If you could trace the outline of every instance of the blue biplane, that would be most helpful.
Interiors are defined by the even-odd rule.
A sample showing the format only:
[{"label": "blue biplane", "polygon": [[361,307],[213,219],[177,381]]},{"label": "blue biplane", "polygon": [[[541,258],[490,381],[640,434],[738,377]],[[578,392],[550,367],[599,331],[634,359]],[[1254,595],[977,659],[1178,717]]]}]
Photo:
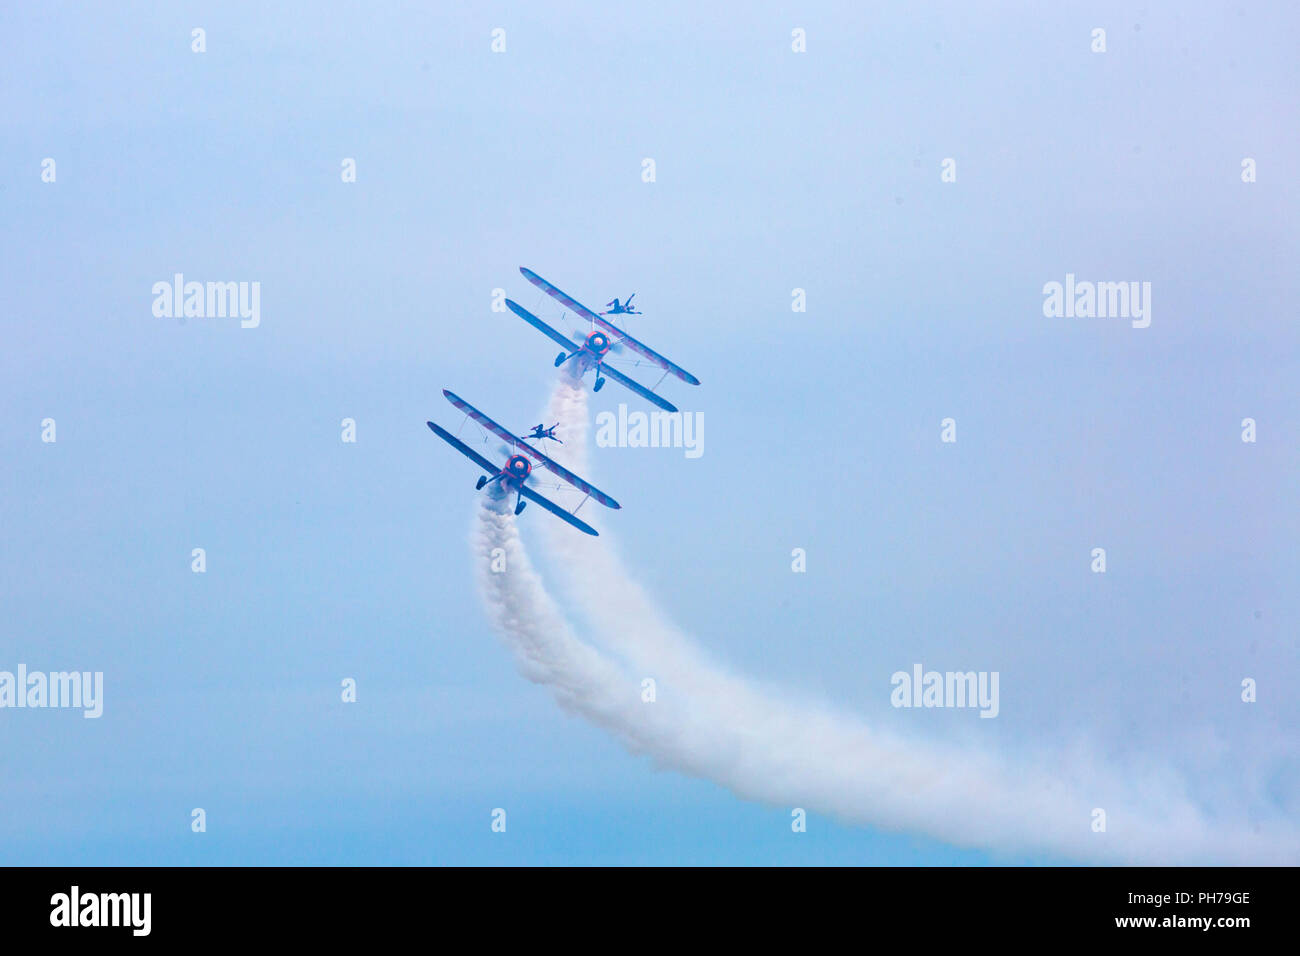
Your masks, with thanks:
[{"label": "blue biplane", "polygon": [[527,486],[535,462],[605,506],[615,509],[622,507],[618,502],[521,439],[449,390],[444,389],[443,393],[450,403],[503,442],[506,446],[501,452],[509,456],[503,465],[498,466],[447,431],[431,421],[426,424],[437,435],[488,473],[477,480],[476,491],[498,482],[506,494],[517,493],[516,516],[524,510],[527,498],[584,533],[594,536],[599,532],[575,516],[587,499],[585,497],[571,513]]},{"label": "blue biplane", "polygon": [[[582,339],[578,336],[568,337],[510,299],[506,298],[506,305],[520,318],[565,348],[553,362],[557,368],[570,361],[574,361],[579,379],[590,369],[595,368],[596,376],[593,391],[600,391],[607,376],[667,412],[676,412],[677,408],[653,390],[670,374],[692,385],[700,385],[699,379],[597,314],[530,270],[521,267],[520,271],[528,281],[591,324],[593,330]],[[608,357],[611,351],[620,351],[625,349],[640,357],[636,364],[647,364],[663,369],[664,374],[653,388],[647,388],[610,366]]]}]

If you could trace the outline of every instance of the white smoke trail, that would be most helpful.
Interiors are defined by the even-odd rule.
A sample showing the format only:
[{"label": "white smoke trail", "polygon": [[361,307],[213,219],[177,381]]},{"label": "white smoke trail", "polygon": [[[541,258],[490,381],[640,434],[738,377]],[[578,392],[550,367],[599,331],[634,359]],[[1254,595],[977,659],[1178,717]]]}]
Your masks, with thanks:
[{"label": "white smoke trail", "polygon": [[[601,641],[625,657],[634,674],[656,679],[659,700],[616,709],[590,707],[601,695],[602,670],[614,665],[575,638],[549,596],[550,619],[531,622],[527,642],[544,647],[577,643],[593,656],[583,656],[585,692],[578,708],[666,764],[714,780],[748,799],[825,811],[851,822],[915,830],[958,844],[1005,850],[1049,850],[1075,858],[1155,863],[1294,862],[1300,842],[1292,826],[1268,834],[1208,819],[1189,801],[1178,780],[1150,771],[1140,779],[1122,775],[1076,752],[1018,767],[989,753],[902,738],[870,729],[861,720],[812,704],[789,701],[776,691],[725,673],[664,617],[619,561],[606,537],[592,539],[556,522],[545,522],[543,530],[570,596],[580,607]],[[554,391],[546,415],[565,444],[547,451],[586,477],[587,400],[582,384],[564,375]],[[546,681],[570,692],[575,675],[552,649],[541,652],[553,666]],[[1105,809],[1109,833],[1092,833],[1092,807]]]},{"label": "white smoke trail", "polygon": [[615,730],[631,722],[620,713],[625,707],[623,699],[636,700],[634,691],[624,687],[628,682],[619,669],[573,635],[559,608],[546,592],[523,547],[511,509],[501,494],[485,495],[470,539],[480,588],[494,625],[510,638],[520,671],[530,680],[551,686],[563,707],[580,712]]},{"label": "white smoke trail", "polygon": [[642,700],[640,683],[574,634],[533,568],[520,539],[512,510],[499,493],[484,496],[470,541],[480,588],[493,623],[508,640],[522,673],[530,680],[549,686],[564,709],[580,714],[617,735],[634,753],[646,753],[659,764],[667,754],[673,767],[700,776],[707,776],[708,766],[692,758],[682,744],[683,730],[670,721],[668,712],[650,707]]}]

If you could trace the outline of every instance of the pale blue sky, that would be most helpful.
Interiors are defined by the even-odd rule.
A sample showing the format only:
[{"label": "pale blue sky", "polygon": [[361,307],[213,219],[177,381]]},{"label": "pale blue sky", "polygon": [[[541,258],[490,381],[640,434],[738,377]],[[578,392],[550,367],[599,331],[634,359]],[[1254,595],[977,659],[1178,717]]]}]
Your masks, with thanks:
[{"label": "pale blue sky", "polygon": [[[1009,857],[812,817],[807,835],[790,834],[788,808],[749,805],[713,784],[656,770],[522,680],[475,598],[466,548],[475,474],[423,426],[457,423],[442,386],[515,425],[534,424],[553,378],[554,347],[510,315],[489,311],[494,287],[553,318],[516,269],[526,264],[590,305],[634,291],[644,312],[630,327],[704,381],[664,391],[707,422],[701,459],[666,450],[598,449],[590,478],[624,503],[614,520],[620,549],[669,614],[735,672],[778,683],[906,735],[963,740],[1011,754],[1084,737],[1110,758],[1183,771],[1207,807],[1236,819],[1296,814],[1300,657],[1297,359],[1296,13],[1292,4],[958,4],[890,9],[851,4],[652,4],[219,4],[28,5],[0,10],[0,444],[0,668],[104,670],[105,715],[0,710],[0,863],[986,863]],[[1001,716],[891,710],[889,674],[915,663],[1001,672]],[[153,317],[150,286],[178,271],[193,279],[260,281],[262,326]],[[1041,288],[1066,276],[1153,283],[1153,323],[1043,317]],[[490,809],[510,809],[506,838],[488,832]],[[359,703],[338,703],[340,678],[358,679]],[[1092,547],[1108,548],[1107,575],[1088,572]],[[1242,677],[1260,680],[1258,704],[1239,702]],[[190,808],[208,810],[209,833],[189,833]],[[958,420],[957,445],[939,443],[940,419]],[[791,548],[807,548],[808,573],[790,574]],[[339,442],[341,418],[357,419],[357,445]],[[1090,53],[1090,30],[1107,28],[1108,52]],[[1241,183],[1241,158],[1257,159],[1259,182]],[[40,443],[42,418],[57,419],[58,443]],[[209,572],[190,573],[190,548],[202,546]],[[357,159],[358,182],[339,182],[342,158]],[[1245,416],[1259,421],[1256,445],[1239,441]],[[636,400],[610,386],[594,408]],[[808,53],[790,52],[792,28],[807,30]],[[490,53],[492,28],[506,29],[507,53]],[[807,289],[808,312],[790,311],[792,288]],[[190,52],[194,26],[207,29],[207,53]],[[42,158],[57,160],[57,183],[40,182]],[[957,183],[939,182],[944,157],[957,160]],[[657,160],[657,182],[641,182],[642,158]]]}]

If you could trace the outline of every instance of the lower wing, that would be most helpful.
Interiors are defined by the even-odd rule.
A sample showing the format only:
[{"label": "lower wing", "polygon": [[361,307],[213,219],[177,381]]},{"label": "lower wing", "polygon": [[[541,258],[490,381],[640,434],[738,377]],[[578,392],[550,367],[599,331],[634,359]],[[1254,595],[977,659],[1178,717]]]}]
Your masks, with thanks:
[{"label": "lower wing", "polygon": [[510,299],[506,299],[506,305],[520,318],[568,350],[582,347],[582,343],[571,340],[562,333],[552,327],[539,318]]},{"label": "lower wing", "polygon": [[519,486],[518,490],[522,496],[536,503],[570,525],[587,534],[598,537],[598,532],[592,527],[561,507],[526,486]]},{"label": "lower wing", "polygon": [[600,367],[601,374],[610,378],[664,410],[674,413],[678,411],[676,407],[662,397],[603,362]]},{"label": "lower wing", "polygon": [[433,422],[430,421],[426,423],[431,430],[453,447],[472,460],[491,475],[495,475],[502,470],[499,466],[494,464],[451,434]]}]

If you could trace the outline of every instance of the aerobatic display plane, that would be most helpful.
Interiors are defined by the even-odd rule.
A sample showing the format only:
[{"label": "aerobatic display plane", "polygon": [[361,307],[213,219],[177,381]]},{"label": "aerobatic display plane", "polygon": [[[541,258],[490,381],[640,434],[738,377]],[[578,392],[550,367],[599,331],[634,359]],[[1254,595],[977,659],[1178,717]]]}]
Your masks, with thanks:
[{"label": "aerobatic display plane", "polygon": [[634,293],[627,298],[626,302],[621,303],[617,297],[610,302],[606,304],[606,311],[601,312],[600,315],[624,314],[635,315],[644,314],[632,307],[632,300],[636,294]]},{"label": "aerobatic display plane", "polygon": [[498,481],[505,493],[516,492],[515,515],[521,513],[526,505],[525,499],[532,501],[584,533],[594,536],[599,532],[575,516],[587,499],[585,497],[571,513],[527,486],[535,462],[607,507],[617,509],[622,506],[615,500],[556,462],[445,388],[442,393],[454,406],[505,443],[502,454],[509,455],[503,465],[497,465],[432,421],[427,422],[428,428],[488,473],[477,480],[476,491]]},{"label": "aerobatic display plane", "polygon": [[520,271],[531,283],[595,326],[585,338],[566,336],[510,299],[506,299],[506,305],[519,317],[565,348],[557,357],[554,364],[558,367],[569,361],[575,361],[578,378],[593,367],[597,373],[593,391],[600,391],[607,376],[667,412],[676,412],[677,408],[650,388],[645,387],[611,366],[608,357],[612,350],[628,350],[640,357],[636,365],[647,364],[660,368],[664,372],[655,388],[670,374],[692,385],[700,385],[699,379],[631,336],[528,269],[521,267]]},{"label": "aerobatic display plane", "polygon": [[547,428],[541,423],[533,426],[532,433],[521,437],[523,440],[545,439],[549,439],[558,443],[563,444],[562,440],[555,436],[554,432],[559,422]]}]

